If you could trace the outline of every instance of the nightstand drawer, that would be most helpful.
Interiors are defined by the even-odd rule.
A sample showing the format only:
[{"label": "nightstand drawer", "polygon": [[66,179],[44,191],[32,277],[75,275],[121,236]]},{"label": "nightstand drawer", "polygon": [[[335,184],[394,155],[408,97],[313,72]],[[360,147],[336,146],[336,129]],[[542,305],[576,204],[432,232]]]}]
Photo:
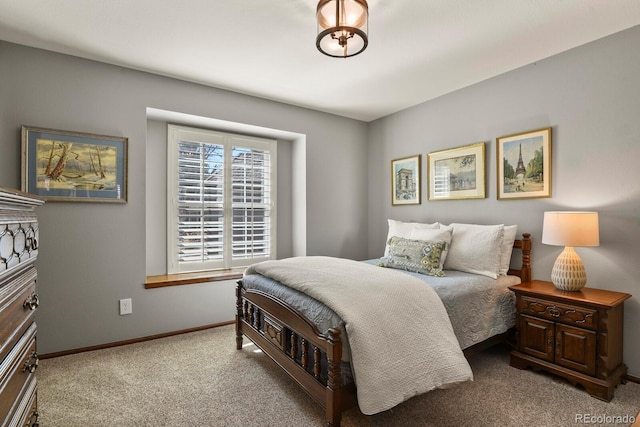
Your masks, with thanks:
[{"label": "nightstand drawer", "polygon": [[584,307],[575,306],[527,296],[523,295],[518,300],[518,311],[523,314],[526,314],[546,319],[571,325],[575,325],[587,329],[596,330],[598,324],[597,320],[598,314],[597,310]]}]

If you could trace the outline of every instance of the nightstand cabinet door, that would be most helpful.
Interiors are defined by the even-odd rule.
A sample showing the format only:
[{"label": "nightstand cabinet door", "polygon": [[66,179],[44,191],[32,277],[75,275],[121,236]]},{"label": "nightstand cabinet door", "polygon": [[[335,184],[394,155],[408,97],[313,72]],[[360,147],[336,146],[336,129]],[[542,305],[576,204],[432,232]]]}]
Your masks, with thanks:
[{"label": "nightstand cabinet door", "polygon": [[556,324],[556,328],[555,363],[573,370],[584,373],[588,375],[595,376],[596,370],[596,341],[597,343],[596,332],[560,324]]},{"label": "nightstand cabinet door", "polygon": [[554,361],[554,323],[546,320],[524,315],[522,315],[520,321],[520,351],[538,358],[552,362]]}]

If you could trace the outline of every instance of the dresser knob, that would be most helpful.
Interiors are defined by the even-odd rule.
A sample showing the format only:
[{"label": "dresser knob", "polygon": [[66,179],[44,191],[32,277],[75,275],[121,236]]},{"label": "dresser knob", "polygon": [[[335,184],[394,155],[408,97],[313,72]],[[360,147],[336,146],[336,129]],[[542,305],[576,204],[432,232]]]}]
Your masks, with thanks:
[{"label": "dresser knob", "polygon": [[25,362],[23,370],[23,372],[34,373],[38,367],[39,361],[38,357],[37,352],[34,351]]},{"label": "dresser knob", "polygon": [[39,300],[37,292],[33,292],[25,301],[23,304],[23,307],[32,310],[32,311],[38,308],[39,304]]}]

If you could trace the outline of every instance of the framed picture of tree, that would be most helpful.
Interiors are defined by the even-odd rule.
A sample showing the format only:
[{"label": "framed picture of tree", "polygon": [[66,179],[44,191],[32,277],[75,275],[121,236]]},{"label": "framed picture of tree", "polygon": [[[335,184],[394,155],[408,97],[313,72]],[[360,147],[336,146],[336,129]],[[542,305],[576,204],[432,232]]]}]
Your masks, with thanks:
[{"label": "framed picture of tree", "polygon": [[40,196],[49,201],[78,201],[127,203],[127,156],[128,138],[22,126],[22,191]]},{"label": "framed picture of tree", "polygon": [[497,138],[497,199],[502,200],[509,199],[540,198],[551,197],[551,127],[501,137]]}]

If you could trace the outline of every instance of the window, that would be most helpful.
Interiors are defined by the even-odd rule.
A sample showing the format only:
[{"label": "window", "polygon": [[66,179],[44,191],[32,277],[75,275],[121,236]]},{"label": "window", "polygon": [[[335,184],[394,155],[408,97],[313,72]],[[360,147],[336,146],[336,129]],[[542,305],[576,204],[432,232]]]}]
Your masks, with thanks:
[{"label": "window", "polygon": [[275,257],[276,193],[276,141],[172,125],[168,126],[168,195],[167,199],[168,249],[168,273],[176,273],[240,267]]}]

